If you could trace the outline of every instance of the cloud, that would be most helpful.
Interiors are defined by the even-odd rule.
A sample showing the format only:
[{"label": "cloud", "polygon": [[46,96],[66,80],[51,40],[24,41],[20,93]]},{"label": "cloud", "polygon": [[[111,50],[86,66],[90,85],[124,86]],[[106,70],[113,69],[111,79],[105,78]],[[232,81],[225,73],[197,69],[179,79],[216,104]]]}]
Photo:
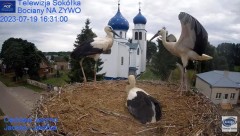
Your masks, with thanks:
[{"label": "cloud", "polygon": [[[214,0],[182,0],[154,1],[141,0],[141,7],[142,13],[147,19],[146,29],[148,32],[147,38],[149,39],[160,29],[164,26],[168,29],[169,33],[173,34],[178,38],[181,32],[181,26],[177,15],[182,11],[186,12],[198,19],[208,32],[210,44],[217,45],[223,42],[240,43],[240,0],[220,0],[222,1]],[[66,23],[0,23],[0,46],[6,40],[11,37],[21,38],[34,43],[40,51],[72,51],[74,42],[77,36],[85,25],[86,18],[89,18],[91,22],[90,26],[97,35],[101,37],[105,36],[103,29],[111,18],[116,14],[118,6],[117,1],[107,0],[81,0],[81,14],[50,14],[53,15],[62,15],[68,17],[68,22]],[[138,13],[138,7],[139,9],[138,1],[121,1],[120,9],[123,16],[129,21],[130,27],[127,34],[128,38],[132,38],[132,29],[134,28],[133,19]],[[27,14],[28,17],[31,15],[36,16],[36,14]],[[11,15],[9,14],[1,14],[1,16],[6,15]],[[26,15],[26,14],[18,14],[21,15]],[[49,13],[44,15],[50,15]]]}]

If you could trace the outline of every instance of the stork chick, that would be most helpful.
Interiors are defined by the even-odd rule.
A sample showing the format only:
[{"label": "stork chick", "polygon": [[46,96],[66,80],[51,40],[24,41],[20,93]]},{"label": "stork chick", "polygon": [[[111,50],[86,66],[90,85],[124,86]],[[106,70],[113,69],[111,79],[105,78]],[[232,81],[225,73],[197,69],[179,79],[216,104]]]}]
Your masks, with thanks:
[{"label": "stork chick", "polygon": [[162,36],[162,41],[165,48],[174,55],[181,58],[181,59],[183,66],[181,84],[179,90],[181,90],[181,95],[182,93],[182,87],[186,86],[185,87],[187,91],[186,74],[186,69],[189,60],[200,60],[198,61],[208,60],[212,59],[212,57],[205,54],[203,54],[207,46],[208,42],[208,34],[204,28],[198,21],[198,20],[186,13],[182,12],[178,16],[181,23],[182,30],[181,33],[179,40],[175,42],[167,42],[166,39],[166,30],[164,29],[159,30],[151,39],[150,41],[156,37],[158,36]]},{"label": "stork chick", "polygon": [[162,116],[161,107],[160,103],[154,98],[152,97],[142,89],[135,87],[136,81],[134,76],[132,75],[131,75],[128,77],[129,85],[126,86],[126,90],[128,93],[127,99],[127,103],[126,105],[130,113],[138,120],[143,124],[150,123],[155,123],[155,122],[160,120],[161,116]]},{"label": "stork chick", "polygon": [[85,57],[93,58],[95,62],[94,71],[94,81],[96,81],[96,74],[97,62],[101,54],[110,50],[113,44],[113,34],[117,35],[119,38],[119,35],[113,30],[111,26],[106,26],[104,29],[104,30],[106,33],[107,34],[106,37],[102,38],[97,37],[91,40],[83,42],[81,45],[75,48],[71,55],[71,57],[75,59],[82,58],[79,63],[80,63],[80,65],[84,80],[84,82],[88,82],[87,81],[83,68],[82,64]]}]

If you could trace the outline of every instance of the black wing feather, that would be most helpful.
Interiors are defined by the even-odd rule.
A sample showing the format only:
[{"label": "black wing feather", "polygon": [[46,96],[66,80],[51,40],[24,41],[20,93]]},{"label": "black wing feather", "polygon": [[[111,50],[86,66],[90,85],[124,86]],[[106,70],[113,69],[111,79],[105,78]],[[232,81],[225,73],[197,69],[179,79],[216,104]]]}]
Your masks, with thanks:
[{"label": "black wing feather", "polygon": [[130,100],[127,100],[127,106],[130,113],[138,120],[142,123],[144,124],[151,121],[153,115],[152,106],[150,99],[149,100],[148,95],[143,92],[139,91],[138,90],[137,95],[134,99]]},{"label": "black wing feather", "polygon": [[76,47],[71,54],[71,56],[73,59],[77,59],[81,57],[85,57],[91,55],[103,53],[103,49],[95,48],[90,44],[94,41],[92,38],[91,40],[83,42],[80,46]]},{"label": "black wing feather", "polygon": [[185,24],[188,23],[192,24],[191,25],[191,29],[194,29],[196,35],[196,39],[195,44],[193,50],[200,55],[202,55],[206,48],[208,43],[208,34],[204,27],[200,24],[200,22],[192,16],[184,12],[181,12],[179,15],[179,20]]},{"label": "black wing feather", "polygon": [[160,120],[162,116],[162,111],[160,102],[159,102],[154,98],[151,96],[149,96],[149,98],[151,101],[152,102],[153,102],[155,106],[156,116],[156,121]]}]

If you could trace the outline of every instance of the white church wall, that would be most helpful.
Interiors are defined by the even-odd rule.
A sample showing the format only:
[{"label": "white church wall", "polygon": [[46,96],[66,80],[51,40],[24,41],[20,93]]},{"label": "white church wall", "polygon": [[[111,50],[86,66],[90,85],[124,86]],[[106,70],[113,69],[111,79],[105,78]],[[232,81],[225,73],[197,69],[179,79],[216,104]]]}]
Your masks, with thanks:
[{"label": "white church wall", "polygon": [[141,72],[144,72],[146,69],[146,56],[147,44],[145,40],[142,40],[138,43],[140,43],[141,49],[142,50],[141,53]]},{"label": "white church wall", "polygon": [[118,70],[117,66],[118,60],[118,42],[114,41],[113,45],[111,49],[111,54],[101,54],[100,57],[104,63],[103,65],[103,69],[99,72],[97,73],[99,74],[106,73],[105,76],[106,77],[112,77],[116,78],[118,75],[116,74],[118,74],[117,70]]},{"label": "white church wall", "polygon": [[129,46],[128,46],[124,44],[120,43],[122,45],[119,45],[118,52],[119,50],[118,63],[118,77],[121,77],[128,78],[129,68]]},{"label": "white church wall", "polygon": [[[138,49],[136,50],[136,54],[135,58],[136,60],[136,65],[137,71],[136,72],[138,76],[141,72],[141,57],[142,53],[141,55],[141,50],[138,46]],[[137,53],[138,51],[137,50],[139,50],[139,53]]]},{"label": "white church wall", "polygon": [[130,52],[130,63],[129,67],[136,67],[136,56],[135,58],[136,54],[136,50],[131,49]]},{"label": "white church wall", "polygon": [[122,42],[127,42],[127,31],[117,30],[114,31],[121,37],[119,37],[115,35],[114,36],[115,40]]}]

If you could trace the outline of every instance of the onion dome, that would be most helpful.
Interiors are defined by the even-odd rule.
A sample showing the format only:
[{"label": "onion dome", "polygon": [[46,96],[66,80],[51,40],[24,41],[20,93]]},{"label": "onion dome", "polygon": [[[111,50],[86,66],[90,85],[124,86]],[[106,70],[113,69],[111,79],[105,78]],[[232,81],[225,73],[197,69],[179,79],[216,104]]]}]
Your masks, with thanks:
[{"label": "onion dome", "polygon": [[139,13],[135,16],[133,20],[134,24],[144,24],[145,25],[147,21],[145,17],[141,14],[141,9],[139,9]]},{"label": "onion dome", "polygon": [[118,4],[118,10],[115,16],[110,19],[108,23],[109,27],[110,26],[115,30],[126,30],[126,32],[129,28],[129,23],[122,15],[120,11],[119,5],[121,4]]}]

